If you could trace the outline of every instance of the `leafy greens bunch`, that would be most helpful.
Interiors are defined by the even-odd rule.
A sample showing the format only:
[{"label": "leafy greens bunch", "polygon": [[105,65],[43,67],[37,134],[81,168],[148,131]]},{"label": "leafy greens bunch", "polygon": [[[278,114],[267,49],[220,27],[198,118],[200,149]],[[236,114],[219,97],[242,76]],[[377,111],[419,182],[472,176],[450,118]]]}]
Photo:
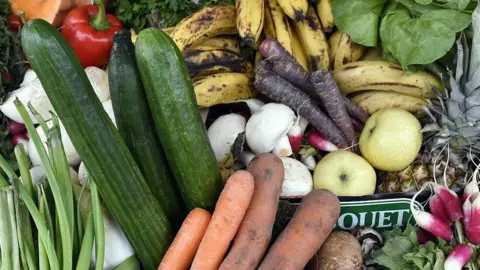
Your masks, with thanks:
[{"label": "leafy greens bunch", "polygon": [[477,0],[332,0],[332,10],[337,28],[349,34],[354,42],[367,46],[374,47],[378,45],[382,47],[384,56],[399,63],[406,70],[412,71],[418,68],[432,63],[441,58],[448,53],[454,44],[457,33],[467,28],[471,22],[471,13],[477,4]]}]

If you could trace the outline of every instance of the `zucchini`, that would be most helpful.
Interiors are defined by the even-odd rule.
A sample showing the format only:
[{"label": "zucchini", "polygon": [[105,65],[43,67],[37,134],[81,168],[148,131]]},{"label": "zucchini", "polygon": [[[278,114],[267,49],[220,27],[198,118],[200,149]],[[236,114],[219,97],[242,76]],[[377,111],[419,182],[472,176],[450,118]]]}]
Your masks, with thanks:
[{"label": "zucchini", "polygon": [[139,32],[135,46],[135,53],[138,66],[146,92],[147,98],[162,146],[167,154],[167,158],[175,177],[188,210],[198,207],[209,210],[213,210],[222,187],[221,175],[202,120],[191,80],[183,57],[172,39],[160,29],[150,28]]},{"label": "zucchini", "polygon": [[109,82],[110,92],[117,128],[120,134],[133,156],[153,194],[164,210],[175,229],[180,227],[186,215],[186,209],[172,173],[168,165],[162,146],[156,137],[155,128],[149,109],[140,75],[138,71],[134,53],[134,46],[131,40],[131,32],[124,29],[115,34],[109,65]]},{"label": "zucchini", "polygon": [[73,50],[61,33],[50,24],[42,19],[33,19],[24,26],[21,33],[22,46],[31,66],[38,76],[54,108],[99,190],[102,197],[109,211],[122,227],[127,237],[133,246],[140,261],[145,269],[156,269],[173,238],[173,231],[165,213],[153,195],[128,149],[97,97],[78,59]]}]

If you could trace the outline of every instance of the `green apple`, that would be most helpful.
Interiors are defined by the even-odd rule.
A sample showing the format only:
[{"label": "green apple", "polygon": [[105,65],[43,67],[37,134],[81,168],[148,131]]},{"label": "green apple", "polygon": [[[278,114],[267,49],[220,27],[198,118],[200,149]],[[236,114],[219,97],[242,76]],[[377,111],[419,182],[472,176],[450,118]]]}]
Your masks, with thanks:
[{"label": "green apple", "polygon": [[376,174],[374,169],[364,158],[349,151],[342,150],[329,153],[329,154],[322,158],[315,168],[313,177],[314,179],[314,189],[326,189],[339,196],[355,196],[370,195],[374,193],[376,185]]},{"label": "green apple", "polygon": [[361,134],[359,144],[362,155],[374,168],[386,171],[395,172],[403,170],[414,160],[418,153],[422,144],[422,138],[421,125],[418,119],[412,114],[406,110],[394,108],[389,108],[378,111],[369,117]]}]

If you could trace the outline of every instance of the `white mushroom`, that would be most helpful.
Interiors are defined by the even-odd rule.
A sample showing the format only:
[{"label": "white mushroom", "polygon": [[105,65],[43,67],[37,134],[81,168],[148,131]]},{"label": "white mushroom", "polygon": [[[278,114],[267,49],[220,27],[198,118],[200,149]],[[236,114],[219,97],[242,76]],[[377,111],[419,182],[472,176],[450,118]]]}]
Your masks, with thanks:
[{"label": "white mushroom", "polygon": [[84,164],[84,162],[81,162],[79,167],[78,172],[79,183],[81,186],[85,186],[87,184],[86,188],[87,186],[88,190],[90,187],[88,181],[88,179],[89,175],[87,170]]},{"label": "white mushroom", "polygon": [[[20,123],[24,123],[17,110],[14,104],[15,99],[19,99],[25,107],[30,103],[44,120],[50,120],[51,116],[50,111],[54,112],[54,108],[50,102],[46,93],[39,79],[34,71],[30,69],[26,73],[23,81],[20,86],[20,88],[10,93],[6,100],[0,106],[0,111],[9,118]],[[107,73],[102,69],[95,67],[89,67],[84,70],[94,90],[102,103],[110,98]],[[38,122],[37,121],[31,112],[27,109],[34,124]]]},{"label": "white mushroom", "polygon": [[[80,157],[71,141],[65,128],[60,121],[60,130],[62,141],[69,166],[76,167],[80,162]],[[32,140],[29,140],[28,147],[28,153],[31,160],[34,166],[40,165],[41,161],[36,148],[35,147]],[[111,101],[109,100],[101,104],[115,125],[114,115]],[[40,126],[36,128],[36,130],[40,137],[46,149],[46,143],[47,139],[43,130]],[[54,123],[50,120],[46,121],[47,127],[52,127]]]},{"label": "white mushroom", "polygon": [[250,149],[256,154],[268,152],[273,152],[280,156],[289,156],[293,153],[287,134],[294,123],[295,119],[295,113],[286,105],[275,103],[268,103],[260,108],[260,109],[251,116],[246,126],[246,140]]},{"label": "white mushroom", "polygon": [[282,189],[280,196],[283,198],[302,197],[309,193],[313,188],[313,179],[311,173],[306,166],[299,161],[295,159],[287,157],[280,158],[283,162],[285,174]]},{"label": "white mushroom", "polygon": [[234,101],[235,102],[245,102],[249,108],[251,113],[253,114],[259,110],[263,105],[264,107],[264,102],[258,99],[252,98],[250,99]]},{"label": "white mushroom", "polygon": [[312,155],[304,154],[303,153],[300,157],[301,162],[306,166],[309,170],[314,171],[315,168],[317,163],[315,159]]},{"label": "white mushroom", "polygon": [[239,155],[237,158],[237,159],[242,165],[247,166],[248,166],[251,161],[255,156],[256,155],[247,150],[243,150]]},{"label": "white mushroom", "polygon": [[209,110],[209,108],[202,108],[201,110],[200,108],[200,113],[204,124],[205,124],[208,116]]},{"label": "white mushroom", "polygon": [[225,115],[221,116],[212,123],[208,130],[208,134],[217,162],[221,161],[227,156],[230,151],[232,146],[239,134],[245,131],[246,121],[244,117],[238,114],[232,113]]}]

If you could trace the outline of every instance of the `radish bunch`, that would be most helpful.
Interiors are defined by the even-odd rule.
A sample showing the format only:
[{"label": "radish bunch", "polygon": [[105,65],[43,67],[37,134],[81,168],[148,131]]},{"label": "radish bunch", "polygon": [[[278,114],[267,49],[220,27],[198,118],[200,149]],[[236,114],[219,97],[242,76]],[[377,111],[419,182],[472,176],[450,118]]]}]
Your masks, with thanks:
[{"label": "radish bunch", "polygon": [[[421,193],[423,189],[418,192],[413,198],[411,204],[411,210],[414,218],[418,226],[427,232],[434,236],[442,239],[454,246],[447,258],[444,265],[445,269],[451,270],[462,269],[471,259],[475,246],[480,245],[480,193],[477,181],[476,182],[478,170],[473,174],[473,180],[466,186],[460,199],[455,192],[436,183],[430,183],[435,194],[429,199],[429,212],[423,210],[417,209],[413,203],[417,195]],[[419,239],[425,239],[425,235],[421,230],[417,230],[417,235]],[[422,240],[423,243],[427,241]]]},{"label": "radish bunch", "polygon": [[28,133],[27,133],[25,125],[12,120],[7,125],[8,130],[9,132],[12,136],[12,142],[13,146],[15,146],[21,143],[24,144],[24,147],[27,147],[29,139]]}]

